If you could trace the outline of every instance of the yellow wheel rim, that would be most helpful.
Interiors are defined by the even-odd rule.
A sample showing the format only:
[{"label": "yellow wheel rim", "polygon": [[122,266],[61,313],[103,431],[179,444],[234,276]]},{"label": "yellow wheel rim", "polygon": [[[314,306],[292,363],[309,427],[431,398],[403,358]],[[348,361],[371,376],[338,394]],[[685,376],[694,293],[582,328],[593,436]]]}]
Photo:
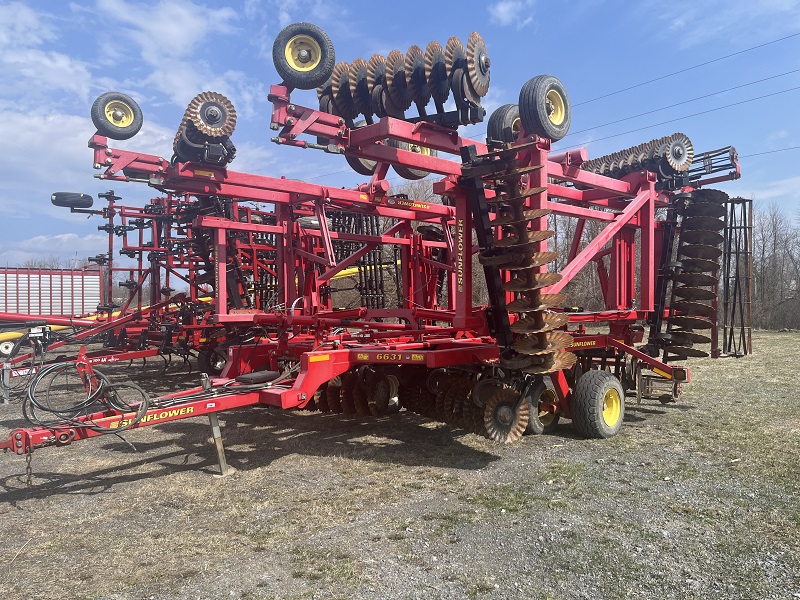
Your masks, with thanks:
[{"label": "yellow wheel rim", "polygon": [[612,427],[616,425],[620,419],[621,413],[622,401],[618,393],[615,389],[611,389],[606,392],[603,401],[603,420],[607,426]]},{"label": "yellow wheel rim", "polygon": [[431,149],[426,147],[419,146],[419,145],[412,144],[408,147],[411,152],[418,153],[423,155],[430,156],[431,154]]},{"label": "yellow wheel rim", "polygon": [[512,121],[511,129],[513,140],[516,140],[519,136],[522,127],[520,118],[517,118]]},{"label": "yellow wheel rim", "polygon": [[538,415],[539,419],[543,426],[547,427],[553,423],[556,417],[556,414],[546,409],[541,408],[543,404],[554,404],[557,402],[557,398],[553,390],[547,389],[541,394],[539,400]]},{"label": "yellow wheel rim", "polygon": [[296,71],[303,72],[311,71],[319,65],[321,61],[321,47],[312,37],[304,34],[293,36],[285,46],[285,57],[289,66]]},{"label": "yellow wheel rim", "polygon": [[564,99],[560,93],[553,89],[552,89],[546,93],[546,105],[547,107],[549,120],[555,125],[560,125],[564,122],[566,115],[566,105]]},{"label": "yellow wheel rim", "polygon": [[130,126],[134,120],[134,113],[133,108],[123,101],[117,100],[112,100],[105,105],[104,110],[104,115],[108,122],[117,127],[124,128]]}]

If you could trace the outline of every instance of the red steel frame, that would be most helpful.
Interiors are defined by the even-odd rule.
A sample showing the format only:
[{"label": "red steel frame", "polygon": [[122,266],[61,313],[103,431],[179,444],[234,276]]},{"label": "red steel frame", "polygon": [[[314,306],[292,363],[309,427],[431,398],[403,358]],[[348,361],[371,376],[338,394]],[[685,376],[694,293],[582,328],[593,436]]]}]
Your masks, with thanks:
[{"label": "red steel frame", "polygon": [[[230,346],[223,376],[211,382],[221,393],[213,399],[173,404],[181,398],[198,392],[202,387],[168,396],[171,408],[155,407],[136,427],[254,404],[267,404],[287,409],[306,406],[319,386],[359,364],[418,365],[431,369],[466,364],[493,364],[500,352],[489,332],[480,307],[472,306],[472,218],[465,190],[459,186],[462,162],[386,146],[387,137],[456,156],[466,144],[485,154],[487,145],[459,136],[453,130],[423,122],[412,123],[387,117],[372,125],[350,131],[339,117],[293,104],[285,86],[271,86],[269,98],[273,103],[272,128],[280,132],[273,142],[306,148],[302,134],[336,140],[341,151],[380,163],[371,180],[355,188],[346,189],[232,171],[220,166],[168,162],[165,158],[109,147],[107,138],[95,134],[89,141],[100,180],[145,182],[170,196],[222,197],[234,202],[264,202],[274,206],[274,225],[198,215],[191,224],[194,231],[209,230],[213,238],[216,291],[208,321],[220,327],[255,327],[264,333],[253,344]],[[533,196],[531,206],[578,219],[575,234],[561,281],[545,291],[561,291],[580,270],[595,262],[607,310],[597,313],[570,314],[575,341],[570,350],[591,350],[634,357],[643,365],[668,379],[689,380],[686,368],[664,363],[633,348],[641,338],[641,328],[632,327],[654,311],[654,292],[661,232],[654,216],[657,208],[669,205],[670,193],[656,190],[656,175],[642,170],[616,180],[580,169],[587,156],[586,149],[551,154],[549,140],[523,134],[518,143],[536,141],[518,155],[520,166],[543,165],[529,176],[528,187],[546,186],[548,194]],[[375,247],[388,244],[400,246],[404,305],[394,309],[333,310],[320,288]],[[224,265],[231,261],[230,233],[275,235],[275,265],[260,265],[255,252],[250,257],[252,269],[271,268],[280,282],[279,308],[231,309]],[[445,200],[442,205],[391,196],[385,177],[389,166],[397,164],[443,175],[432,189]],[[61,429],[37,427],[15,431],[1,446],[21,454],[33,448],[100,435],[96,431],[65,426]],[[379,236],[329,231],[325,214],[336,209],[397,220]],[[299,364],[297,375],[254,391],[233,379],[244,373],[265,369],[280,371],[287,361]],[[446,272],[448,306],[440,307],[422,275],[426,270]],[[570,387],[562,371],[552,375],[562,413],[569,418]],[[426,241],[410,227],[413,221],[441,226],[445,241]],[[365,246],[337,263],[332,250],[334,241],[359,242]],[[586,221],[602,221],[604,229],[586,244],[582,244]],[[115,424],[131,417],[111,410],[87,418]],[[588,336],[582,326],[588,322],[608,322],[609,334]],[[320,229],[302,229],[295,220],[299,216],[318,216]],[[436,261],[430,257],[433,248],[445,249],[447,259]],[[642,231],[638,250],[634,242],[636,229]],[[546,216],[533,226],[547,229]],[[78,361],[92,369],[84,353]],[[243,252],[237,247],[232,253],[241,260]],[[635,296],[637,261],[639,292]]]}]

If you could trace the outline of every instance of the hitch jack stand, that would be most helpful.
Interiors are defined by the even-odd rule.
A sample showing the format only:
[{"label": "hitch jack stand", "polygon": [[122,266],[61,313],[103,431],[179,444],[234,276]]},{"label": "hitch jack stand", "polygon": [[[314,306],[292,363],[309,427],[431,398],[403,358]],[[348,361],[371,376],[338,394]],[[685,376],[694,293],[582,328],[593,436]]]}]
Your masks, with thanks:
[{"label": "hitch jack stand", "polygon": [[216,413],[210,413],[208,416],[212,431],[212,435],[216,448],[220,470],[220,474],[213,476],[218,477],[224,477],[232,474],[236,472],[235,468],[228,465],[226,460],[220,427],[218,418]]}]

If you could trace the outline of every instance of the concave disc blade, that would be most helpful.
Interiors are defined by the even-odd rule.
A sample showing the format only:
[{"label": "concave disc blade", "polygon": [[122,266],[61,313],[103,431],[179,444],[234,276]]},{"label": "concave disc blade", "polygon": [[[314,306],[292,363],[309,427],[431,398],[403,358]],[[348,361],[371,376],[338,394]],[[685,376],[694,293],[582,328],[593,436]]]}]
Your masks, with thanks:
[{"label": "concave disc blade", "polygon": [[709,217],[687,217],[683,222],[681,226],[684,231],[690,230],[721,231],[724,227],[724,221],[720,219]]},{"label": "concave disc blade", "polygon": [[694,301],[687,300],[685,301],[679,301],[672,304],[671,307],[674,311],[683,313],[689,316],[694,316],[713,317],[715,310],[712,306]]},{"label": "concave disc blade", "polygon": [[708,286],[713,286],[718,284],[718,278],[704,273],[696,273],[686,272],[674,276],[673,281],[682,284],[695,287]]},{"label": "concave disc blade", "polygon": [[695,230],[686,230],[681,233],[681,239],[684,243],[716,246],[722,243],[724,239],[723,235],[715,231]]},{"label": "concave disc blade", "polygon": [[686,257],[699,259],[714,260],[718,259],[722,254],[722,250],[717,247],[696,244],[694,245],[684,245],[679,248],[679,254]]},{"label": "concave disc blade", "polygon": [[691,347],[675,345],[669,345],[664,347],[666,351],[675,354],[683,357],[706,357],[710,354],[706,351],[698,349]]},{"label": "concave disc blade", "polygon": [[724,216],[726,211],[725,207],[720,204],[705,202],[699,202],[693,203],[686,209],[686,216],[691,217],[703,217],[720,218]]},{"label": "concave disc blade", "polygon": [[709,289],[685,286],[676,286],[673,291],[676,296],[689,300],[710,300],[717,296],[715,292]]},{"label": "concave disc blade", "polygon": [[691,316],[671,316],[668,320],[671,325],[682,328],[691,329],[698,329],[700,330],[711,329],[713,325],[712,321],[704,318]]}]

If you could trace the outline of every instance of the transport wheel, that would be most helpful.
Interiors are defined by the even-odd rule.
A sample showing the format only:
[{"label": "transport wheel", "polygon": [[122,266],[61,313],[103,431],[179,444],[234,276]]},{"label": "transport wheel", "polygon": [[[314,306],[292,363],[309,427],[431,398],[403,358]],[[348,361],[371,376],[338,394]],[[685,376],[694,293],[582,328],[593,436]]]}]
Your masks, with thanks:
[{"label": "transport wheel", "polygon": [[313,89],[321,85],[332,75],[335,64],[335,54],[333,45],[330,39],[322,29],[310,23],[301,22],[290,25],[280,31],[274,42],[272,55],[274,66],[286,85],[293,88],[304,89]]},{"label": "transport wheel", "polygon": [[562,83],[555,77],[551,75],[541,75],[531,79],[523,85],[519,97],[519,111],[522,125],[527,133],[543,136],[555,141],[562,139],[568,132],[571,121],[571,108],[567,93]]},{"label": "transport wheel", "polygon": [[143,116],[139,105],[128,95],[118,92],[106,92],[97,97],[90,110],[91,118],[99,134],[117,140],[126,140],[137,134],[143,125]]},{"label": "transport wheel", "polygon": [[198,360],[200,371],[212,376],[220,376],[227,362],[227,352],[225,346],[217,346],[209,350],[201,350],[198,354]]},{"label": "transport wheel", "polygon": [[[346,161],[354,171],[363,176],[371,177],[375,172],[377,165],[377,161],[360,158],[346,154],[345,157]],[[366,121],[360,120],[354,124],[356,129],[366,126]]]},{"label": "transport wheel", "polygon": [[609,372],[594,370],[585,373],[578,380],[572,395],[572,418],[575,428],[583,435],[590,438],[608,438],[617,434],[623,424],[625,409],[625,395],[620,381]]},{"label": "transport wheel", "polygon": [[511,443],[519,439],[523,435],[529,420],[529,409],[527,401],[520,402],[520,395],[518,391],[509,388],[500,390],[488,400],[484,409],[484,422],[488,437],[496,441],[504,443]]},{"label": "transport wheel", "polygon": [[[437,151],[432,149],[416,145],[410,145],[405,142],[389,139],[387,143],[391,147],[397,148],[402,150],[406,150],[428,156],[437,156]],[[399,165],[393,165],[395,172],[401,177],[410,180],[418,180],[423,178],[430,174],[428,171],[421,170]]]},{"label": "transport wheel", "polygon": [[515,104],[505,104],[496,109],[490,116],[487,125],[487,139],[510,143],[516,140],[520,132],[521,126],[521,122],[519,114],[519,107]]},{"label": "transport wheel", "polygon": [[525,430],[525,434],[532,434],[539,435],[552,432],[558,424],[560,418],[559,414],[549,409],[546,405],[558,404],[558,400],[554,390],[548,388],[544,382],[540,381],[527,397],[530,412],[528,424]]}]

